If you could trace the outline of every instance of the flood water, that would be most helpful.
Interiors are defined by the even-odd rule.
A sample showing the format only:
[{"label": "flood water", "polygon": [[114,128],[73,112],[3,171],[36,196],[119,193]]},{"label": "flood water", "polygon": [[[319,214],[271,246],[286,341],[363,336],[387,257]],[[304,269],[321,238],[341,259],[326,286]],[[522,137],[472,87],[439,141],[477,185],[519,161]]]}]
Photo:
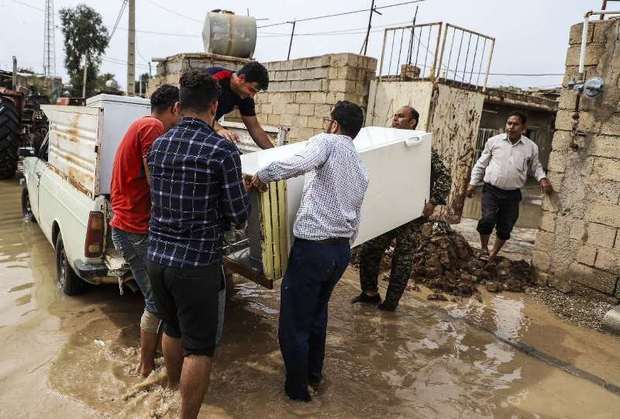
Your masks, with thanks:
[{"label": "flood water", "polygon": [[[357,291],[357,273],[351,268],[337,287],[331,302],[325,370],[326,382],[310,404],[288,402],[283,392],[283,366],[277,343],[279,292],[264,289],[252,283],[239,283],[227,307],[223,341],[215,357],[210,390],[200,413],[201,418],[284,418],[293,417],[378,418],[618,418],[620,410],[620,395],[596,384],[538,360],[504,342],[524,340],[613,384],[620,385],[620,344],[617,338],[563,324],[539,308],[532,308],[524,297],[504,295],[486,296],[483,304],[470,300],[434,306],[409,291],[397,313],[384,313],[370,307],[351,306],[348,301]],[[53,249],[35,224],[22,221],[19,205],[19,186],[14,182],[0,182],[0,414],[1,418],[175,417],[178,412],[178,394],[160,386],[165,369],[160,367],[145,381],[132,372],[137,363],[138,323],[143,305],[138,295],[119,295],[116,286],[95,287],[82,297],[64,297],[56,286]]]}]

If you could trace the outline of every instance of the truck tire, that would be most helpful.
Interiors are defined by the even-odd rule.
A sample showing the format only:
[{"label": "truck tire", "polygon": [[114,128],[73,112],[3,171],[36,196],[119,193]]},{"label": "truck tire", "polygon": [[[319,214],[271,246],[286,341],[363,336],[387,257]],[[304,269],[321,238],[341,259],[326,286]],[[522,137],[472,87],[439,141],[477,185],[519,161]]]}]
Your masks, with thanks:
[{"label": "truck tire", "polygon": [[81,294],[85,292],[87,288],[87,283],[77,276],[70,265],[67,258],[60,231],[56,240],[56,244],[55,248],[57,273],[58,286],[67,296],[73,296]]},{"label": "truck tire", "polygon": [[0,97],[0,179],[8,179],[14,177],[17,167],[18,158],[19,128],[19,122],[16,109],[14,103],[10,100],[6,98]]},{"label": "truck tire", "polygon": [[22,189],[21,201],[22,213],[23,219],[28,222],[37,222],[33,215],[29,198],[29,193],[27,188],[25,184]]}]

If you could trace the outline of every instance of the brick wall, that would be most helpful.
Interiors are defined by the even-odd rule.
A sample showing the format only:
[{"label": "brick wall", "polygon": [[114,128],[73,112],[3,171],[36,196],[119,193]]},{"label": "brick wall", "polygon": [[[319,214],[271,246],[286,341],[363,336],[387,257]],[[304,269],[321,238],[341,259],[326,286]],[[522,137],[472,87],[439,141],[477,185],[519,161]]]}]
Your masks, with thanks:
[{"label": "brick wall", "polygon": [[[601,296],[613,296],[620,298],[620,107],[620,89],[618,82],[620,71],[620,42],[617,37],[620,21],[616,20],[594,21],[589,28],[586,66],[586,79],[596,76],[603,77],[605,84],[603,95],[591,99],[565,88],[562,92],[547,174],[557,190],[555,194],[544,200],[541,225],[537,236],[534,263],[542,277],[558,288],[584,287]],[[578,76],[578,66],[582,27],[581,23],[572,27],[570,33],[570,45],[567,53],[564,85]]]},{"label": "brick wall", "polygon": [[258,120],[264,124],[291,128],[288,138],[291,142],[303,140],[323,131],[323,117],[329,116],[330,109],[338,100],[349,100],[366,108],[370,80],[375,77],[376,59],[352,54],[329,54],[321,56],[265,63],[270,75],[270,84],[267,92],[259,93],[256,98]]}]

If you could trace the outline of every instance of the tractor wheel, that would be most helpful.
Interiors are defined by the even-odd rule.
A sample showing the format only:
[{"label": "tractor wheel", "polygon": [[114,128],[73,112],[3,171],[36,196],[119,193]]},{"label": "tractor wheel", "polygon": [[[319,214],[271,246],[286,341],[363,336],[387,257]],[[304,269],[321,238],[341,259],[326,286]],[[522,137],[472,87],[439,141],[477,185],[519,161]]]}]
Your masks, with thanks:
[{"label": "tractor wheel", "polygon": [[6,98],[0,97],[0,179],[6,179],[14,177],[17,167],[18,158],[19,132],[19,123],[15,106],[13,102]]}]

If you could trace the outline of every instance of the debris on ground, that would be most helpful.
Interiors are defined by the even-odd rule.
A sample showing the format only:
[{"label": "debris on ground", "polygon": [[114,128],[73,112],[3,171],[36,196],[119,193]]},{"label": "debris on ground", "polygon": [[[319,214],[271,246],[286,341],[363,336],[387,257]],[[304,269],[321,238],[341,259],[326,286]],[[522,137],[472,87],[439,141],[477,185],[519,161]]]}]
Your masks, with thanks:
[{"label": "debris on ground", "polygon": [[[491,292],[500,292],[505,290],[515,292],[523,292],[526,288],[536,286],[534,271],[530,264],[524,260],[514,261],[501,256],[492,261],[483,260],[481,251],[472,248],[464,237],[459,233],[452,229],[448,223],[441,221],[434,221],[424,224],[421,228],[421,239],[414,253],[412,276],[413,283],[421,284],[438,293],[444,293],[455,296],[464,297],[469,297],[477,293],[479,284]],[[388,270],[391,265],[391,259],[393,252],[393,246],[388,249],[386,257],[383,258],[382,269]],[[359,255],[355,256],[353,264],[359,264]]]},{"label": "debris on ground", "polygon": [[614,305],[609,302],[583,295],[578,290],[570,293],[565,293],[551,287],[545,287],[543,288],[530,288],[527,292],[537,300],[549,307],[556,315],[562,319],[569,320],[581,326],[592,328],[598,330],[603,330],[602,325],[604,316]]}]

